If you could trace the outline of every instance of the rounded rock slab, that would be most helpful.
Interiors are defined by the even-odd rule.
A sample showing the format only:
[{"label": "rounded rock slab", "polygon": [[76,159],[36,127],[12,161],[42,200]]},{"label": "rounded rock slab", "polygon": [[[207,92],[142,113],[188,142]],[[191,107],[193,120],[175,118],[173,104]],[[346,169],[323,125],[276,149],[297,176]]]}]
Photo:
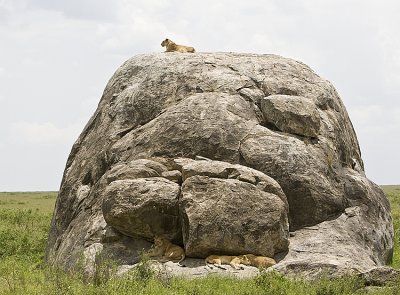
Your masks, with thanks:
[{"label": "rounded rock slab", "polygon": [[183,237],[186,255],[192,257],[206,257],[211,254],[241,254],[252,253],[272,257],[275,253],[287,250],[289,242],[289,231],[287,211],[284,202],[276,195],[259,190],[255,185],[234,179],[218,179],[205,176],[194,176],[189,178],[183,183],[180,207],[183,223]]},{"label": "rounded rock slab", "polygon": [[127,236],[140,236],[151,240],[156,235],[162,235],[171,240],[179,239],[181,230],[178,215],[178,200],[180,192],[179,185],[164,178],[157,177],[147,178],[119,180],[110,183],[105,192],[102,207],[105,222]]}]

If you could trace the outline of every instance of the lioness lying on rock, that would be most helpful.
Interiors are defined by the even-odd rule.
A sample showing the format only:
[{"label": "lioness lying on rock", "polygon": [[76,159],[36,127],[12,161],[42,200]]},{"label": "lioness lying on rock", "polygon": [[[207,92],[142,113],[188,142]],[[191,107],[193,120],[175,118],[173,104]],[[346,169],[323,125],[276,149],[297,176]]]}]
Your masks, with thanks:
[{"label": "lioness lying on rock", "polygon": [[244,269],[240,264],[254,266],[260,268],[267,268],[276,264],[276,262],[273,258],[262,256],[256,256],[252,254],[244,254],[246,255],[233,256],[229,256],[211,255],[206,258],[204,262],[208,265],[211,264],[225,270],[227,269],[221,266],[223,264],[227,264],[231,265],[235,269]]},{"label": "lioness lying on rock", "polygon": [[224,256],[216,255],[209,255],[205,260],[206,265],[212,264],[213,265],[222,269],[227,269],[221,266],[223,264],[227,264],[231,265],[234,269],[243,269],[243,267],[239,265],[241,264],[245,264],[242,256],[230,256],[222,255]]},{"label": "lioness lying on rock", "polygon": [[166,47],[166,51],[164,52],[177,52],[186,53],[184,52],[194,53],[195,51],[196,50],[192,47],[181,45],[179,45],[167,38],[163,41],[162,41],[161,45],[162,47]]},{"label": "lioness lying on rock", "polygon": [[272,258],[264,256],[256,256],[252,254],[247,254],[241,256],[243,260],[242,264],[254,266],[260,268],[267,268],[276,264],[276,261]]},{"label": "lioness lying on rock", "polygon": [[172,243],[163,237],[157,236],[154,239],[154,243],[153,248],[148,251],[148,253],[147,253],[149,257],[155,257],[157,261],[161,262],[165,262],[170,261],[176,262],[180,265],[182,264],[180,264],[185,258],[185,253],[182,247],[179,246]]}]

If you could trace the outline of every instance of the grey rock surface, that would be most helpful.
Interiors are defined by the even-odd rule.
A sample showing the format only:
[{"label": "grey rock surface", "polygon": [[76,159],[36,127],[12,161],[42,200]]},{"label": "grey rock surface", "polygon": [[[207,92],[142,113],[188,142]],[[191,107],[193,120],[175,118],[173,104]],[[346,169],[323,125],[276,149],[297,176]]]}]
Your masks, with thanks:
[{"label": "grey rock surface", "polygon": [[311,101],[304,97],[300,97],[285,95],[272,95],[261,99],[261,110],[266,123],[273,127],[276,127],[279,131],[306,137],[316,138],[318,135],[320,127],[320,117],[317,106]]},{"label": "grey rock surface", "polygon": [[214,253],[237,255],[249,253],[272,257],[277,253],[288,250],[289,227],[286,207],[279,197],[273,194],[262,191],[252,184],[234,179],[218,179],[205,176],[192,176],[183,182],[181,203],[183,239],[186,254],[190,257],[206,257]]},{"label": "grey rock surface", "polygon": [[389,285],[396,286],[396,284],[398,284],[400,277],[400,272],[396,269],[386,266],[381,266],[383,267],[378,267],[371,270],[367,272],[361,274],[360,277],[364,280],[364,284],[368,286],[391,286]]},{"label": "grey rock surface", "polygon": [[103,199],[102,210],[106,223],[125,235],[134,237],[139,236],[150,239],[153,239],[155,235],[161,235],[170,240],[177,240],[181,235],[181,231],[179,219],[178,202],[180,191],[179,185],[164,178],[157,177],[148,178],[117,180],[109,184],[105,191]]},{"label": "grey rock surface", "polygon": [[184,181],[193,176],[205,176],[213,178],[230,179],[236,179],[240,181],[252,184],[262,191],[271,193],[279,197],[285,206],[285,210],[288,211],[288,205],[286,197],[281,187],[274,179],[257,170],[240,165],[227,163],[227,162],[207,160],[194,160],[186,158],[178,158],[173,161],[182,172],[182,180]]},{"label": "grey rock surface", "polygon": [[[150,266],[158,277],[165,278],[171,277],[171,275],[176,276],[187,278],[195,278],[207,276],[211,275],[216,276],[234,277],[242,279],[243,278],[250,278],[256,276],[259,272],[258,268],[251,266],[241,265],[242,269],[239,270],[235,269],[229,265],[223,265],[224,269],[219,268],[211,265],[205,265],[204,259],[188,258],[184,262],[184,267],[179,266],[177,263],[169,262],[164,263],[160,263],[156,261],[151,261]],[[118,271],[117,275],[122,276],[137,266],[137,265],[121,265]]]},{"label": "grey rock surface", "polygon": [[[139,248],[148,249],[155,234],[163,234],[184,246],[190,254],[202,256],[212,250],[230,253],[248,251],[274,255],[279,262],[273,267],[282,272],[315,275],[322,269],[363,272],[383,265],[391,259],[393,247],[393,229],[389,203],[381,189],[366,178],[357,138],[345,108],[334,87],[303,63],[275,55],[224,53],[201,53],[189,54],[170,53],[139,55],[125,62],[108,82],[96,111],[73,146],[67,162],[52,221],[45,259],[51,264],[67,268],[75,266],[83,254],[92,263],[94,253],[103,252],[115,258],[118,251],[119,265],[133,265]],[[221,205],[217,204],[217,216],[231,220],[231,226],[218,250],[209,246],[215,244],[209,230],[196,234],[196,214],[189,212],[191,208],[198,208],[206,214],[212,214],[197,198],[214,207],[219,193],[207,194],[212,189],[220,191]],[[225,211],[229,193],[236,204]],[[263,246],[258,248],[254,241],[258,239]],[[237,242],[240,235],[245,240]],[[287,240],[289,229],[292,236]],[[252,213],[246,205],[251,204]]]}]

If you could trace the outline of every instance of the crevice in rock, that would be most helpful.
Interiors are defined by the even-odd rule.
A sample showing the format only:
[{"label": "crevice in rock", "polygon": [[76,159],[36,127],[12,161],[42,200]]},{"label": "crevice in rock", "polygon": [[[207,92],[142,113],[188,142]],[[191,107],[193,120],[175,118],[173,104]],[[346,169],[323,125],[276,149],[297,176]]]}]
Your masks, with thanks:
[{"label": "crevice in rock", "polygon": [[250,86],[246,84],[236,89],[236,91],[237,93],[238,91],[239,95],[243,96],[241,97],[248,98],[250,97],[240,94],[240,91],[240,90],[248,88],[251,88],[251,84]]},{"label": "crevice in rock", "polygon": [[100,161],[98,177],[96,180],[96,182],[108,171],[112,164],[109,160],[107,156],[107,152],[105,151],[103,156],[100,157]]},{"label": "crevice in rock", "polygon": [[224,64],[219,66],[223,66],[237,73],[241,72],[240,71],[232,66],[227,64]]},{"label": "crevice in rock", "polygon": [[240,144],[242,143],[239,143],[238,153],[239,155],[239,164],[243,166],[249,167],[251,168],[247,162],[241,151]]},{"label": "crevice in rock", "polygon": [[266,92],[262,86],[262,84],[260,84],[264,81],[265,77],[261,82],[254,78],[255,77],[247,76],[254,84],[259,90],[263,92],[265,97],[271,95],[270,93],[266,93]]},{"label": "crevice in rock", "polygon": [[307,145],[314,145],[319,143],[319,139],[316,137],[310,137],[297,134],[290,133],[286,132],[278,131],[281,132],[287,136],[294,138],[295,138],[302,141],[303,142]]},{"label": "crevice in rock", "polygon": [[82,180],[82,185],[91,185],[93,184],[92,173],[90,169],[89,171],[87,171],[83,179]]},{"label": "crevice in rock", "polygon": [[117,135],[119,138],[120,139],[136,128],[139,126],[136,125],[131,127],[130,127],[117,133]]},{"label": "crevice in rock", "polygon": [[285,95],[296,96],[300,96],[299,92],[296,90],[291,89],[286,87],[280,87],[277,92],[278,93],[273,93],[276,95]]},{"label": "crevice in rock", "polygon": [[245,166],[249,167],[248,164],[248,163],[245,156],[243,155],[241,147],[242,143],[249,138],[251,134],[246,135],[243,139],[239,140],[238,149],[240,164]]},{"label": "crevice in rock", "polygon": [[280,134],[282,134],[286,136],[291,137],[298,139],[302,141],[306,144],[312,144],[312,145],[320,143],[318,137],[310,137],[292,133],[286,132],[281,130],[274,124],[270,122],[264,122],[263,124],[259,124],[262,126],[270,130],[271,131],[276,132]]},{"label": "crevice in rock", "polygon": [[267,128],[272,131],[280,132],[284,133],[286,132],[284,132],[278,128],[275,124],[269,122],[265,122],[261,125],[266,128]]}]

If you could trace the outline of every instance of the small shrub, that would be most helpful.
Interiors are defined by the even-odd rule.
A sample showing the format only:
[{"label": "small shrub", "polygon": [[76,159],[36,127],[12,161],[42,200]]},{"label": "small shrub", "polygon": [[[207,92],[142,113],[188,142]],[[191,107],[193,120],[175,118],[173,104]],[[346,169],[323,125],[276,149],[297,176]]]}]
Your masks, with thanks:
[{"label": "small shrub", "polygon": [[149,256],[147,255],[145,251],[141,251],[140,254],[140,261],[133,270],[132,273],[134,279],[140,282],[144,282],[145,283],[154,278],[155,276],[155,271],[152,269]]},{"label": "small shrub", "polygon": [[288,286],[290,283],[290,281],[282,275],[274,271],[268,271],[262,270],[258,276],[254,279],[254,283],[259,287],[265,292],[264,294],[278,295],[285,294],[290,294],[288,293],[289,289]]},{"label": "small shrub", "polygon": [[331,279],[326,277],[314,282],[315,292],[316,295],[337,295],[354,294],[358,290],[365,286],[364,285],[361,279],[353,275],[344,276],[336,279]]},{"label": "small shrub", "polygon": [[29,259],[35,259],[39,261],[42,259],[47,242],[47,237],[50,220],[50,216],[38,213],[31,210],[22,210],[0,209],[0,258],[4,258],[10,256],[14,256],[29,257]]},{"label": "small shrub", "polygon": [[115,261],[108,257],[103,254],[98,254],[97,256],[96,254],[95,265],[95,270],[93,276],[93,284],[96,286],[102,286],[108,283],[111,279],[116,277],[117,265]]}]

